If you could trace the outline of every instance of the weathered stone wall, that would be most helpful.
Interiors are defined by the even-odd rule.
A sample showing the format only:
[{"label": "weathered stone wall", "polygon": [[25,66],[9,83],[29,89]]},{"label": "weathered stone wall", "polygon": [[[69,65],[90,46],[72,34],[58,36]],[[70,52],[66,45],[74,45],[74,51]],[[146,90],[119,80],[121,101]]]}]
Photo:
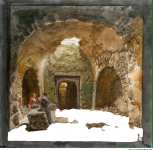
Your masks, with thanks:
[{"label": "weathered stone wall", "polygon": [[47,92],[52,100],[57,103],[56,98],[56,94],[57,94],[55,90],[56,89],[55,84],[55,76],[58,75],[80,76],[80,102],[79,106],[82,108],[91,108],[92,94],[92,86],[93,74],[91,66],[91,64],[89,61],[80,49],[80,46],[70,45],[60,45],[54,53],[48,57],[47,63],[45,68],[44,69],[45,76],[44,78],[45,92]]},{"label": "weathered stone wall", "polygon": [[[141,94],[142,82],[141,78],[142,72],[142,59],[143,37],[143,21],[141,17],[135,17],[138,15],[133,13],[134,12],[132,7],[118,7],[115,9],[112,7],[101,7],[102,14],[94,13],[100,16],[97,20],[92,19],[96,17],[91,15],[92,11],[88,11],[90,18],[79,18],[79,15],[73,15],[67,19],[65,18],[57,18],[63,14],[54,15],[54,19],[48,15],[46,16],[46,12],[39,13],[39,11],[31,11],[30,16],[28,12],[26,19],[21,18],[27,13],[20,11],[15,11],[11,14],[13,15],[12,26],[12,40],[11,67],[11,90],[14,90],[10,95],[10,103],[13,103],[12,97],[16,97],[17,92],[22,98],[21,91],[22,91],[21,84],[25,72],[30,66],[38,70],[38,78],[41,91],[48,89],[51,99],[55,100],[55,94],[53,80],[53,75],[60,72],[65,73],[70,71],[67,69],[71,69],[70,74],[74,74],[79,73],[81,77],[86,77],[91,71],[85,64],[90,64],[93,75],[93,78],[89,76],[89,80],[85,79],[81,79],[81,82],[88,80],[90,82],[81,83],[81,94],[81,100],[91,98],[91,95],[87,94],[92,91],[92,103],[93,109],[95,104],[97,79],[101,71],[106,67],[113,67],[117,73],[121,81],[123,94],[116,102],[116,107],[118,107],[119,111],[130,116],[130,124],[140,125],[141,115],[141,100],[142,102]],[[53,56],[63,39],[75,37],[80,38],[80,55],[82,52],[86,59],[82,61],[76,61],[71,67],[68,63],[64,63],[65,59],[60,62],[57,58],[55,65],[51,64],[49,68],[44,70],[45,72],[40,71],[44,66],[44,60],[48,59],[47,56]],[[35,15],[38,21],[31,20],[27,22],[28,17],[31,18]],[[43,83],[43,72],[45,76],[45,80]],[[89,70],[89,72],[85,74],[84,70]],[[65,9],[65,14],[67,14],[65,7],[61,7]],[[91,10],[95,10],[93,6]],[[80,11],[86,11],[81,9],[80,9]],[[51,15],[53,13],[47,13]],[[64,68],[60,67],[64,65]],[[73,8],[75,13],[75,8]],[[74,59],[78,60],[78,58]]]}]

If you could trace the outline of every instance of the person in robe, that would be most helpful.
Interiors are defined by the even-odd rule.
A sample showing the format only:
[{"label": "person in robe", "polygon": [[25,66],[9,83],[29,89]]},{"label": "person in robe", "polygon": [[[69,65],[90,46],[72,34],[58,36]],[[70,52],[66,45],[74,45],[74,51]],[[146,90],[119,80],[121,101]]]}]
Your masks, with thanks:
[{"label": "person in robe", "polygon": [[55,109],[53,111],[52,107],[54,106],[54,108],[55,108],[55,104],[51,103],[51,102],[48,97],[46,92],[45,94],[44,92],[43,96],[42,96],[40,101],[42,102],[40,102],[41,108],[44,112],[45,110],[48,120],[49,124],[53,123],[54,121],[55,123]]}]

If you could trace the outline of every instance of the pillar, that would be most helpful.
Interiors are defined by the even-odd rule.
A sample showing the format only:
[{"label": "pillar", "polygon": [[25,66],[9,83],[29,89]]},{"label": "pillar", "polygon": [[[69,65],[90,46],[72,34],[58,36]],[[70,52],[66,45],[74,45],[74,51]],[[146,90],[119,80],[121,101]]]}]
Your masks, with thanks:
[{"label": "pillar", "polygon": [[96,65],[96,67],[95,74],[93,84],[93,89],[92,102],[92,110],[94,110],[96,106],[96,98],[97,86],[97,82],[99,74],[101,70],[99,67],[98,69]]},{"label": "pillar", "polygon": [[92,110],[94,110],[96,106],[96,94],[97,86],[97,82],[95,80],[93,83],[93,89],[92,102]]}]

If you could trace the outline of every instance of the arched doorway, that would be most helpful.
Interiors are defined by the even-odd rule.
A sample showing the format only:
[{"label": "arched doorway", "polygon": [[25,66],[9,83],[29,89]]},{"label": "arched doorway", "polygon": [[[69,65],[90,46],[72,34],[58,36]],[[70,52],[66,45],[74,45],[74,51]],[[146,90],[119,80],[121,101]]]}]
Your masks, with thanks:
[{"label": "arched doorway", "polygon": [[24,105],[28,106],[30,96],[34,93],[36,93],[37,96],[39,96],[39,88],[38,83],[36,70],[35,70],[31,68],[27,70],[24,75],[22,83],[22,94]]},{"label": "arched doorway", "polygon": [[96,108],[102,108],[106,106],[112,106],[118,97],[121,96],[122,92],[122,87],[120,78],[117,74],[113,67],[107,67],[105,68],[101,71],[99,75],[97,84],[96,99]]},{"label": "arched doorway", "polygon": [[57,101],[59,109],[69,109],[78,108],[79,106],[80,94],[79,90],[80,86],[80,77],[78,76],[57,76],[55,77],[56,83],[56,89]]},{"label": "arched doorway", "polygon": [[64,81],[60,83],[58,91],[60,92],[58,92],[59,100],[58,98],[59,102],[59,105],[60,109],[68,109],[77,108],[77,88],[75,82],[71,81]]}]

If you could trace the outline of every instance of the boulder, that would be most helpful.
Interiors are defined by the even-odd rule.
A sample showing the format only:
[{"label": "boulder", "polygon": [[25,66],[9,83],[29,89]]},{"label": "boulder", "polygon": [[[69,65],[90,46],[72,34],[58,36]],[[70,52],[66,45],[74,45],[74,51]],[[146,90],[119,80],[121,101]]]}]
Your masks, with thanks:
[{"label": "boulder", "polygon": [[80,123],[76,120],[74,120],[71,122],[69,123],[75,124]]},{"label": "boulder", "polygon": [[95,128],[103,128],[103,126],[109,126],[109,125],[101,122],[99,123],[87,123],[86,125],[88,129]]},{"label": "boulder", "polygon": [[59,123],[69,123],[68,118],[62,117],[56,117],[56,121],[54,122]]},{"label": "boulder", "polygon": [[41,130],[45,130],[47,129],[49,125],[47,117],[45,112],[43,111],[39,111],[39,109],[34,109],[30,111],[28,115],[28,119],[29,123],[27,129],[29,131]]}]

